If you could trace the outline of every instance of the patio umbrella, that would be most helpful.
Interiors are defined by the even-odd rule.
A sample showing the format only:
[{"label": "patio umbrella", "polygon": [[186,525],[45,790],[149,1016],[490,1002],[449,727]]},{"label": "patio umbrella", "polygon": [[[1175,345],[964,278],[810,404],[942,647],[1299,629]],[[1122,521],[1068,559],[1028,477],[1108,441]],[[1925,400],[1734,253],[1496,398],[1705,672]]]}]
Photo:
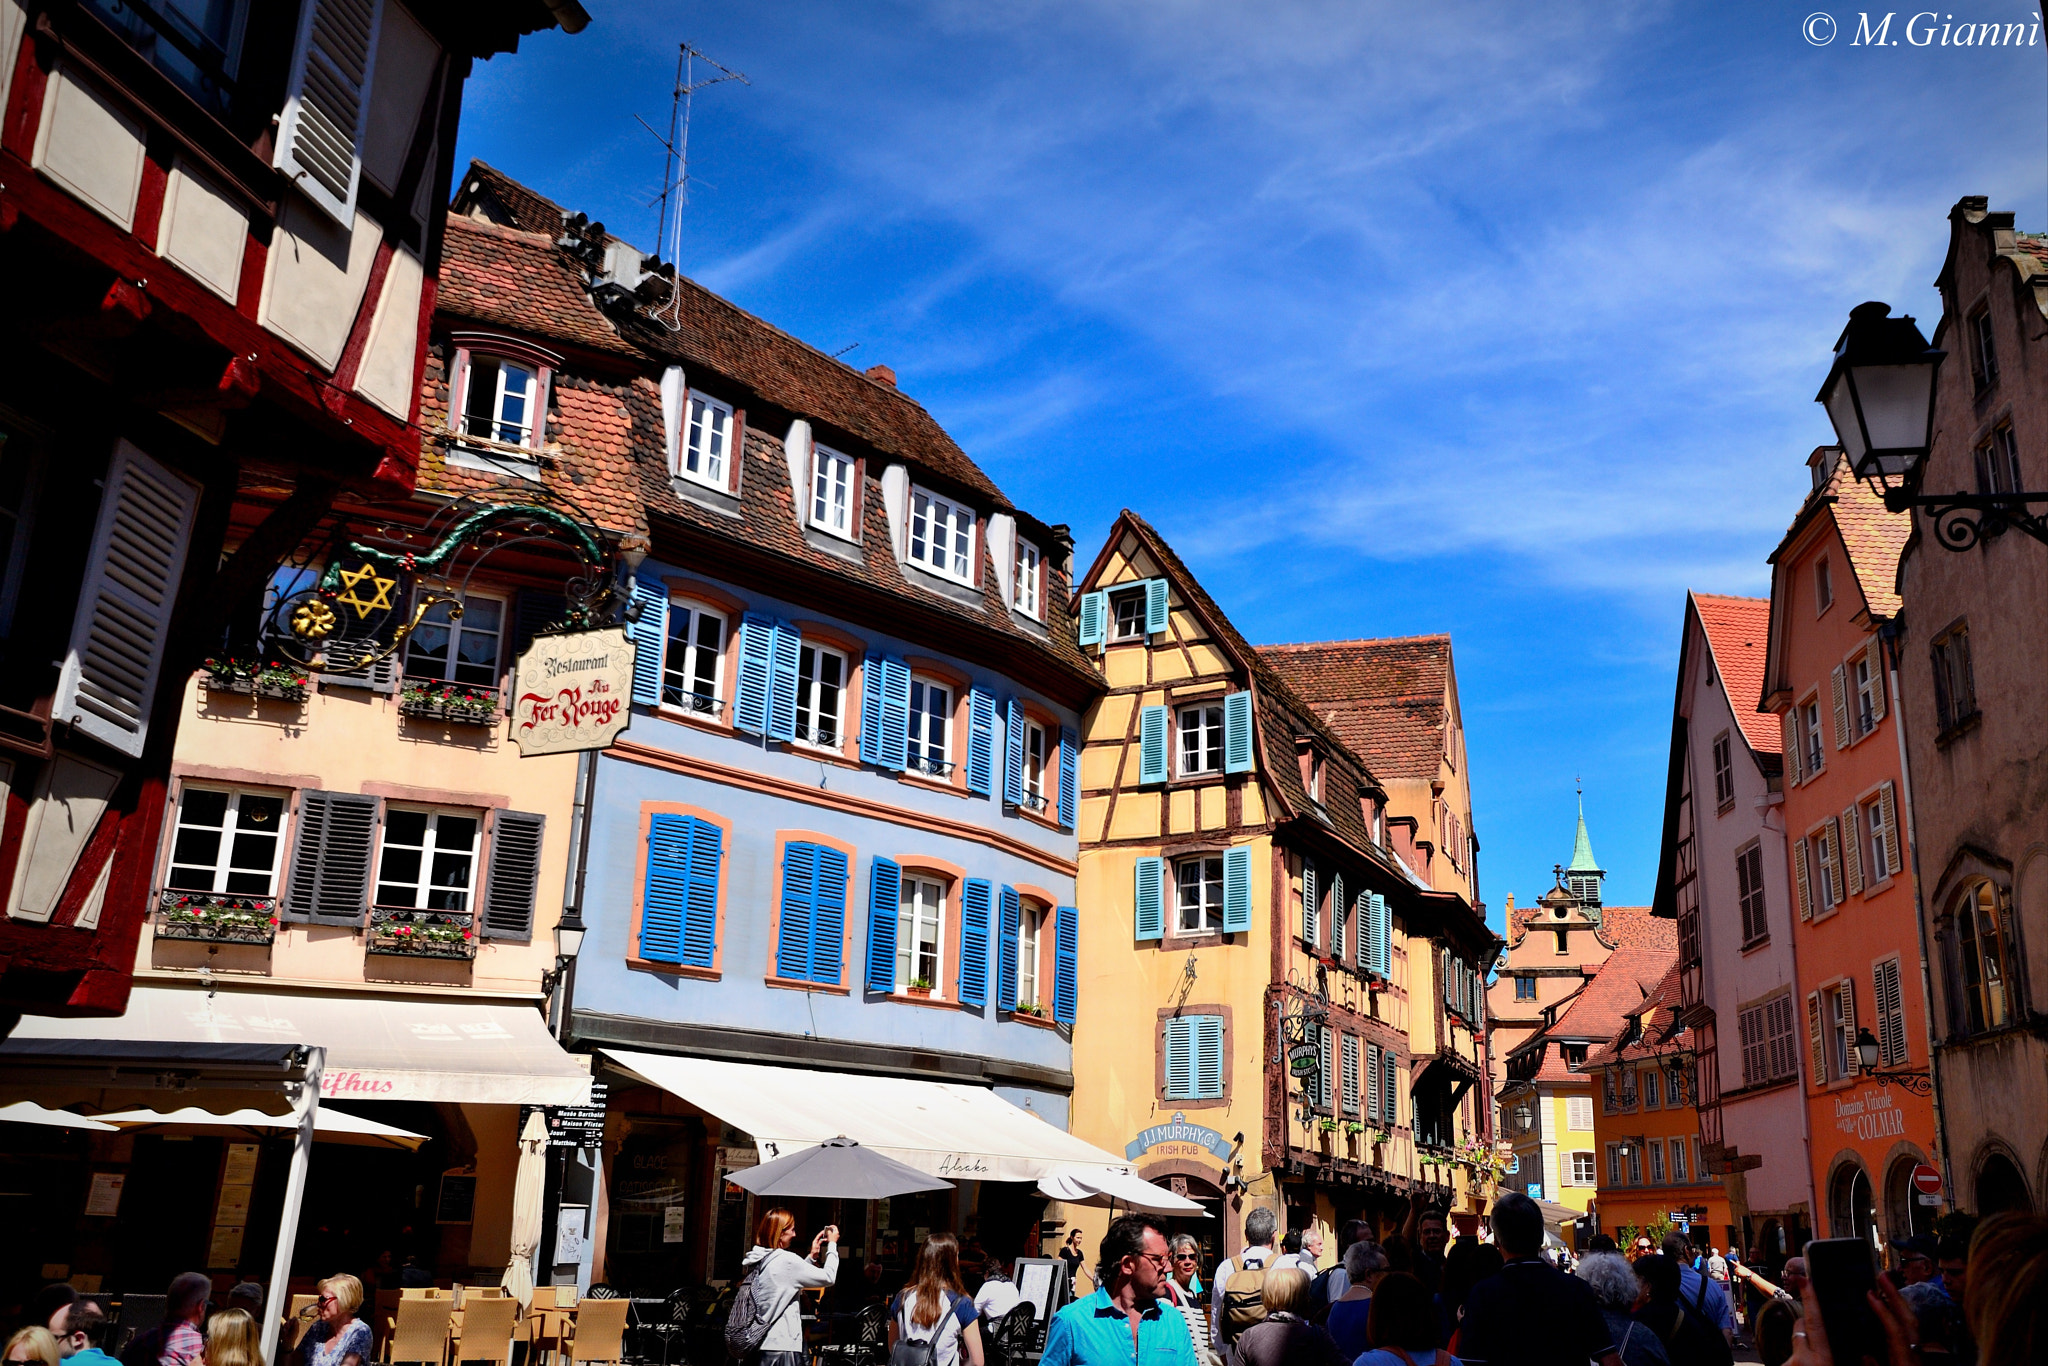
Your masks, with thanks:
[{"label": "patio umbrella", "polygon": [[909,1193],[952,1188],[952,1183],[929,1175],[840,1135],[815,1146],[731,1175],[726,1179],[759,1196],[787,1198],[807,1197],[876,1200]]},{"label": "patio umbrella", "polygon": [[29,1101],[21,1101],[0,1107],[0,1123],[22,1123],[87,1131],[116,1132],[116,1126],[58,1109],[50,1109]]},{"label": "patio umbrella", "polygon": [[1212,1217],[1201,1204],[1134,1176],[1103,1169],[1097,1172],[1068,1172],[1042,1177],[1037,1184],[1040,1193],[1063,1203],[1113,1208],[1117,1205],[1152,1213]]},{"label": "patio umbrella", "polygon": [[516,1170],[509,1261],[501,1283],[507,1294],[518,1300],[523,1314],[530,1307],[534,1289],[532,1262],[540,1241],[542,1229],[547,1126],[540,1109],[530,1113],[519,1139],[520,1154]]}]

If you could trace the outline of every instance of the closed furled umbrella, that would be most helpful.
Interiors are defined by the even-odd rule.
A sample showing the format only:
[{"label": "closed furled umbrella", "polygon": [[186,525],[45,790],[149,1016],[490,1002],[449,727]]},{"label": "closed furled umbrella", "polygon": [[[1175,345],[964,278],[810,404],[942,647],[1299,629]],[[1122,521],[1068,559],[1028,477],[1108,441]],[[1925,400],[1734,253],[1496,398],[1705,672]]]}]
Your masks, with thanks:
[{"label": "closed furled umbrella", "polygon": [[534,1288],[532,1261],[539,1245],[542,1229],[547,1125],[538,1108],[530,1114],[519,1138],[520,1153],[515,1178],[509,1262],[501,1283],[507,1294],[518,1300],[523,1314],[531,1305]]},{"label": "closed furled umbrella", "polygon": [[837,1198],[855,1200],[876,1200],[909,1193],[953,1188],[951,1183],[929,1175],[840,1135],[815,1146],[731,1175],[726,1179],[758,1196],[777,1198]]}]

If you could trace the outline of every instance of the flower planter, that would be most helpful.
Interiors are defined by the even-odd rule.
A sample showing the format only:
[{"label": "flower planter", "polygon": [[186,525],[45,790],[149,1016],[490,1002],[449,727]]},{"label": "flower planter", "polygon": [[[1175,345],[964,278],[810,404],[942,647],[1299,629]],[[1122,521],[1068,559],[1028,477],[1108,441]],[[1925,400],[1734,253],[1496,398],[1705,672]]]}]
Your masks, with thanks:
[{"label": "flower planter", "polygon": [[903,989],[906,995],[921,998],[930,998],[933,989],[929,986],[909,985]]},{"label": "flower planter", "polygon": [[166,890],[161,894],[156,919],[156,937],[163,939],[207,942],[267,945],[274,941],[277,927],[275,897],[239,896]]},{"label": "flower planter", "polygon": [[303,702],[308,695],[310,680],[304,675],[280,666],[264,666],[236,661],[209,661],[209,665],[201,675],[201,685],[209,692],[221,692],[275,699],[295,703]]},{"label": "flower planter", "polygon": [[374,955],[469,960],[475,958],[476,946],[471,916],[467,913],[400,910],[388,911],[372,910],[364,951]]},{"label": "flower planter", "polygon": [[481,705],[471,701],[450,699],[437,695],[422,696],[401,696],[399,710],[402,715],[422,719],[437,720],[454,724],[489,726],[495,725],[500,714],[496,701]]}]

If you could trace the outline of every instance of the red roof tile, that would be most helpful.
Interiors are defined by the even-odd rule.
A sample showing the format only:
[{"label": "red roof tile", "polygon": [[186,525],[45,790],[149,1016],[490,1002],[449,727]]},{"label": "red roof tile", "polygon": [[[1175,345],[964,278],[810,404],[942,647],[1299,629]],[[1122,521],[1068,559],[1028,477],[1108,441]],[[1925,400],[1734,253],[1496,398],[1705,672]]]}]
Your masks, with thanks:
[{"label": "red roof tile", "polygon": [[1775,753],[1780,744],[1773,716],[1756,711],[1763,693],[1769,626],[1770,602],[1768,598],[1739,597],[1693,592],[1690,597],[1706,635],[1714,667],[1749,746],[1759,753]]},{"label": "red roof tile", "polygon": [[1607,906],[1600,911],[1600,925],[1597,932],[1601,940],[1617,950],[1638,950],[1675,953],[1677,948],[1677,933],[1675,920],[1655,916],[1649,906]]},{"label": "red roof tile", "polygon": [[546,234],[526,232],[451,214],[448,219],[436,307],[441,314],[487,323],[604,352],[630,355],[636,352],[588,296],[582,274]]},{"label": "red roof tile", "polygon": [[1450,636],[1438,634],[1427,636],[1259,646],[1259,653],[1382,778],[1433,778],[1438,774],[1445,751],[1446,702],[1451,664]]},{"label": "red roof tile", "polygon": [[1609,1041],[1622,1029],[1628,1015],[1637,1010],[1675,964],[1676,949],[1640,948],[1619,948],[1606,960],[1547,1034],[1552,1037]]},{"label": "red roof tile", "polygon": [[1884,507],[1881,497],[1861,481],[1853,478],[1847,460],[1840,460],[1830,483],[1836,500],[1833,511],[1837,529],[1869,611],[1876,618],[1887,619],[1897,616],[1902,605],[1896,586],[1899,559],[1912,530],[1911,512],[1892,513]]}]

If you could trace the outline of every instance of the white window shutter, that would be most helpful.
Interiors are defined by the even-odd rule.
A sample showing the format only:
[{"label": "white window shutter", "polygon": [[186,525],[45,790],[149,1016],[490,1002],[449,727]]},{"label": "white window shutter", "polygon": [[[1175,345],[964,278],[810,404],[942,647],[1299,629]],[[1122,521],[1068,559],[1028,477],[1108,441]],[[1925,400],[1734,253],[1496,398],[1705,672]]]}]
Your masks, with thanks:
[{"label": "white window shutter", "polygon": [[1784,780],[1786,786],[1797,786],[1801,780],[1800,755],[1794,711],[1788,711],[1780,716],[1783,728]]},{"label": "white window shutter", "polygon": [[1847,683],[1844,666],[1837,665],[1832,671],[1831,676],[1835,746],[1838,750],[1846,748],[1852,738],[1847,693]]},{"label": "white window shutter", "polygon": [[352,226],[369,112],[383,0],[305,0],[279,129],[275,163],[314,204],[346,227]]},{"label": "white window shutter", "polygon": [[59,678],[55,704],[56,719],[132,757],[142,752],[168,639],[170,620],[186,559],[199,493],[197,486],[122,440],[111,461],[68,651]]},{"label": "white window shutter", "polygon": [[1867,665],[1871,676],[1871,716],[1873,726],[1884,718],[1886,711],[1886,690],[1884,657],[1880,640],[1873,638],[1866,650]]}]

